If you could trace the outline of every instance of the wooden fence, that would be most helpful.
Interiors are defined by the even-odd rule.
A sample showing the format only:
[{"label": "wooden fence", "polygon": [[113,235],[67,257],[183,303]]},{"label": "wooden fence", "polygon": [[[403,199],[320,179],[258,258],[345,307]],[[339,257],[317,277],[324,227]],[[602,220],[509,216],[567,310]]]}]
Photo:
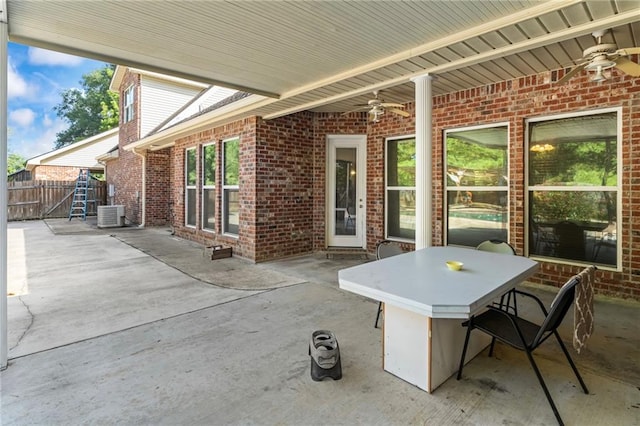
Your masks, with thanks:
[{"label": "wooden fence", "polygon": [[[14,221],[36,219],[68,217],[76,182],[70,181],[29,180],[29,181],[8,182],[8,221]],[[87,215],[97,215],[97,206],[106,204],[106,182],[92,180],[88,194],[89,201],[87,211]]]}]

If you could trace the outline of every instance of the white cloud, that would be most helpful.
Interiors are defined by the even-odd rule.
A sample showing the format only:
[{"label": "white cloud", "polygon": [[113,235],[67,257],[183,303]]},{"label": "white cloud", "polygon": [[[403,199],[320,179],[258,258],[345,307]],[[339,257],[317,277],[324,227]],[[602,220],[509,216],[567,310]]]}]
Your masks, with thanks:
[{"label": "white cloud", "polygon": [[54,122],[47,113],[45,115],[42,122],[44,127],[51,127],[54,123]]},{"label": "white cloud", "polygon": [[65,54],[33,47],[28,48],[28,59],[30,64],[35,65],[62,66],[66,66],[73,67],[81,64],[84,59],[83,58]]},{"label": "white cloud", "polygon": [[21,108],[11,111],[9,114],[9,120],[14,123],[21,127],[26,127],[30,126],[35,121],[36,115],[34,111],[28,108]]},{"label": "white cloud", "polygon": [[67,128],[67,124],[60,120],[57,120],[49,124],[51,125],[43,131],[39,130],[36,135],[26,134],[22,135],[16,134],[9,138],[8,149],[12,152],[17,153],[28,159],[52,151],[54,148],[57,133]]},{"label": "white cloud", "polygon": [[13,65],[10,56],[8,59],[8,70],[7,79],[8,97],[9,99],[17,97],[21,97],[26,96],[29,92],[29,86],[24,78],[21,76]]}]

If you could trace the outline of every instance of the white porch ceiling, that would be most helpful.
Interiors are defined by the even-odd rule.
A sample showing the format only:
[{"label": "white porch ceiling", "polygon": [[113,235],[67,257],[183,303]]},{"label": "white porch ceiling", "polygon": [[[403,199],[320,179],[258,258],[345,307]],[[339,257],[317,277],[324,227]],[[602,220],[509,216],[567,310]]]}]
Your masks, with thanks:
[{"label": "white porch ceiling", "polygon": [[405,103],[414,99],[412,77],[427,73],[434,75],[433,93],[437,95],[551,70],[572,67],[584,49],[595,44],[591,31],[610,29],[603,40],[623,47],[640,46],[640,0],[574,0],[344,1],[103,1],[57,0],[39,1],[7,0],[9,37],[12,41],[238,89],[269,97],[255,106],[253,112],[266,118],[272,118],[303,110],[344,112],[369,99],[373,90],[382,90],[385,101]]}]

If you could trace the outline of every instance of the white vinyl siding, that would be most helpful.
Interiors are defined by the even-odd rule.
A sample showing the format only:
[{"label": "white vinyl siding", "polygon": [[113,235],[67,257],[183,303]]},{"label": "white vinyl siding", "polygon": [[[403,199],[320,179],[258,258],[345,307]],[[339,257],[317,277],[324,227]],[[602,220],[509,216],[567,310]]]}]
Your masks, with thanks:
[{"label": "white vinyl siding", "polygon": [[202,89],[196,87],[184,85],[180,85],[172,81],[165,81],[142,75],[140,87],[140,133],[142,137],[146,136],[155,129],[177,111],[181,109],[199,93]]},{"label": "white vinyl siding", "polygon": [[97,162],[96,157],[106,153],[118,145],[118,128],[70,145],[60,149],[29,160],[29,164],[40,165],[79,167],[103,167]]}]

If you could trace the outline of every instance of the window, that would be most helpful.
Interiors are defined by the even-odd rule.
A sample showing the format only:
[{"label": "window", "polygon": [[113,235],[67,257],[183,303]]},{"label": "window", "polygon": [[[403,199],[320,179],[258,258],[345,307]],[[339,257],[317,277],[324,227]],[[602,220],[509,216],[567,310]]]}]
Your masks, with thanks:
[{"label": "window", "polygon": [[415,174],[416,168],[415,137],[407,137],[386,140],[386,201],[385,212],[386,238],[413,241],[415,240],[415,211],[416,201]]},{"label": "window", "polygon": [[223,187],[222,232],[227,234],[238,235],[239,231],[239,154],[240,140],[237,138],[223,141],[223,170],[222,183]]},{"label": "window", "polygon": [[490,239],[508,240],[508,125],[497,125],[449,130],[445,132],[445,162],[446,220],[447,225],[446,232],[447,244],[475,247],[481,242]]},{"label": "window", "polygon": [[619,252],[618,233],[618,209],[620,192],[619,147],[620,111],[616,109],[601,112],[527,120],[527,137],[528,169],[527,173],[529,226],[528,243],[530,255],[616,266]]},{"label": "window", "polygon": [[196,157],[196,148],[190,148],[185,150],[185,185],[186,189],[185,194],[185,225],[196,227],[196,186],[197,180]]},{"label": "window", "polygon": [[134,112],[134,86],[130,86],[124,91],[123,112],[123,124],[133,120]]},{"label": "window", "polygon": [[216,197],[215,188],[216,156],[216,145],[212,143],[203,146],[202,151],[202,229],[215,230],[215,201]]}]

